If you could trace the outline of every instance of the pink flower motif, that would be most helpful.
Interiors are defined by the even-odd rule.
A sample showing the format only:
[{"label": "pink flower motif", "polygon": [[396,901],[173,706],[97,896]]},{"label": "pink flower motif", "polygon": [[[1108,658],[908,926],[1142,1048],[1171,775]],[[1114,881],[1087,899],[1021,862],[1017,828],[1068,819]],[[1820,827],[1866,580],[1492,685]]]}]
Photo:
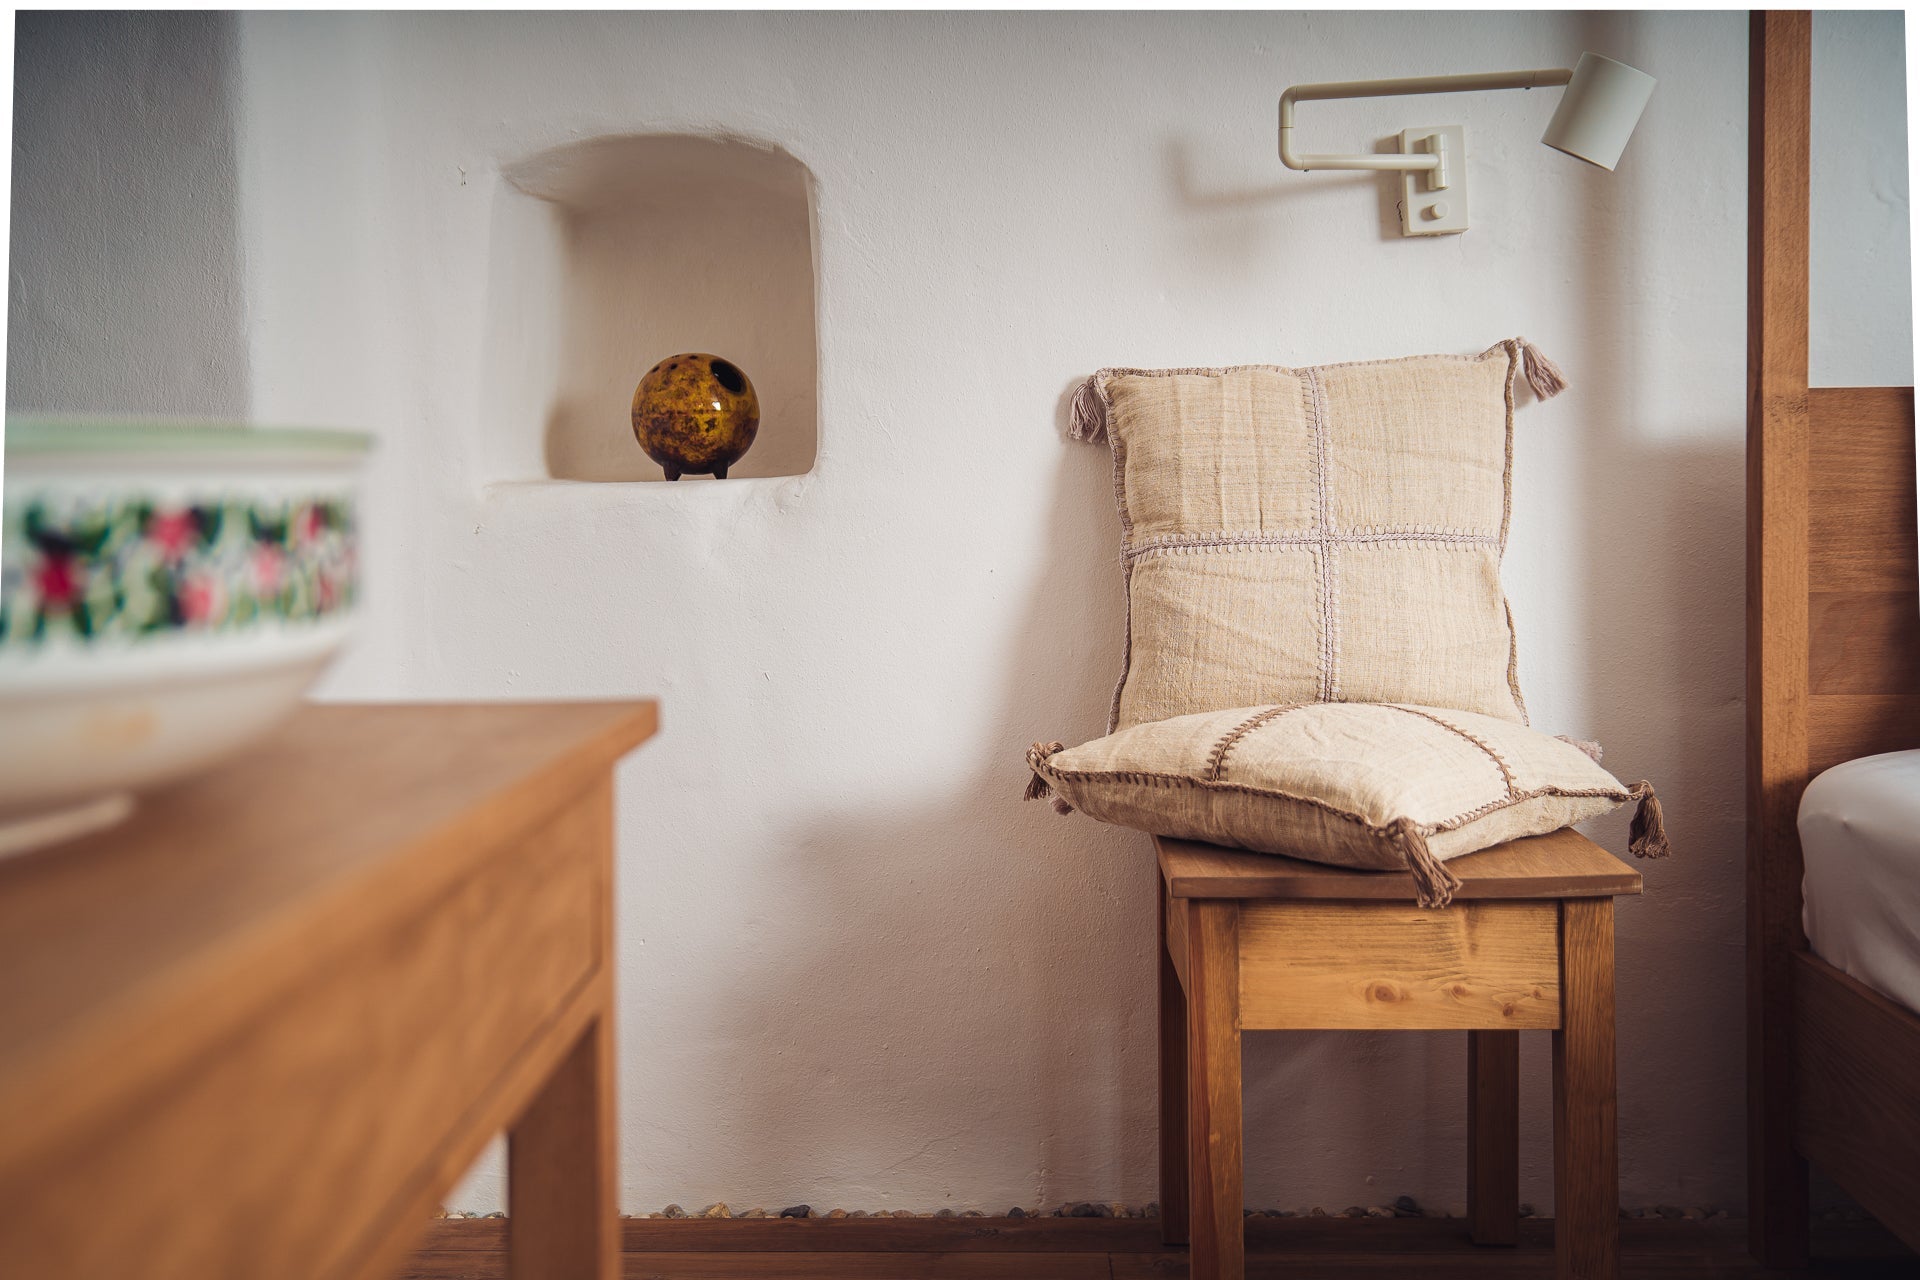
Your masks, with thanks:
[{"label": "pink flower motif", "polygon": [[36,567],[33,573],[36,590],[45,607],[69,609],[79,600],[81,593],[81,574],[71,556],[48,554]]},{"label": "pink flower motif", "polygon": [[185,581],[180,588],[179,601],[182,615],[189,623],[204,623],[215,619],[224,608],[225,596],[223,584],[211,574],[196,574]]},{"label": "pink flower motif", "polygon": [[263,597],[271,597],[278,594],[285,576],[286,566],[286,557],[278,548],[270,545],[259,545],[253,553],[252,564],[256,592]]},{"label": "pink flower motif", "polygon": [[324,612],[334,607],[338,599],[339,591],[335,576],[331,573],[323,571],[316,578],[316,609],[320,612]]},{"label": "pink flower motif", "polygon": [[308,544],[318,539],[323,531],[323,525],[319,504],[309,503],[302,507],[296,515],[293,526],[295,539],[298,544]]},{"label": "pink flower motif", "polygon": [[147,537],[160,551],[165,562],[176,563],[184,556],[199,531],[190,512],[182,510],[157,514],[150,519],[147,530]]}]

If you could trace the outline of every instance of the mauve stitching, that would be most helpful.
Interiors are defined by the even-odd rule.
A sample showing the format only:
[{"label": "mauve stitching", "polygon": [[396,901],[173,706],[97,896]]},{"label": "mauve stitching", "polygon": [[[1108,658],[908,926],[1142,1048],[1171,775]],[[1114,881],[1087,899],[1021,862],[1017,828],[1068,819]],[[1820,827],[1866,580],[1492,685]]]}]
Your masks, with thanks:
[{"label": "mauve stitching", "polygon": [[1221,781],[1228,754],[1244,737],[1255,729],[1289,711],[1298,709],[1302,704],[1289,704],[1265,708],[1231,729],[1215,745],[1210,753],[1206,773],[1209,781]]},{"label": "mauve stitching", "polygon": [[1330,482],[1330,446],[1324,389],[1317,369],[1306,370],[1305,380],[1308,389],[1316,467],[1316,531],[1319,537],[1317,546],[1322,614],[1322,661],[1320,699],[1327,702],[1338,700],[1338,617],[1337,572],[1332,532]]},{"label": "mauve stitching", "polygon": [[1508,796],[1513,796],[1515,788],[1513,773],[1499,753],[1477,736],[1428,712],[1413,707],[1400,704],[1389,704],[1395,709],[1426,720],[1452,732],[1476,747],[1492,760],[1500,773]]},{"label": "mauve stitching", "polygon": [[1400,820],[1424,836],[1461,827],[1499,810],[1539,798],[1603,798],[1623,804],[1636,797],[1629,788],[1571,789],[1549,785],[1523,792],[1517,792],[1431,824],[1398,818],[1378,827],[1363,815],[1341,809],[1322,799],[1239,783],[1213,782],[1185,775],[1134,771],[1080,770],[1058,769],[1047,762],[1037,771],[1052,779],[1078,779],[1107,780],[1173,788],[1183,786],[1253,795],[1305,804],[1353,821],[1384,838],[1386,829]]},{"label": "mauve stitching", "polygon": [[1430,529],[1424,526],[1410,526],[1403,528],[1369,528],[1320,534],[1309,531],[1294,533],[1255,533],[1165,534],[1145,539],[1122,552],[1129,561],[1151,555],[1196,553],[1217,550],[1229,551],[1270,547],[1316,547],[1324,544],[1343,545],[1376,545],[1396,543],[1499,547],[1497,536],[1450,529]]}]

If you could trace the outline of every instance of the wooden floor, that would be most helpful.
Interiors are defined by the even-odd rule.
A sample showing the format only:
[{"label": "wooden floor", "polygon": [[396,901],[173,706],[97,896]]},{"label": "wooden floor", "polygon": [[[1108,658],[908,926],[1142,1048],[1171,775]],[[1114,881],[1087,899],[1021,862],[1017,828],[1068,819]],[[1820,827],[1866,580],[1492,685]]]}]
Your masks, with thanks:
[{"label": "wooden floor", "polygon": [[[985,1219],[625,1220],[624,1280],[743,1280],[781,1276],[795,1280],[1124,1280],[1186,1276],[1186,1251],[1160,1246],[1157,1223],[1142,1219]],[[1405,1277],[1416,1267],[1419,1280],[1466,1280],[1470,1277],[1551,1277],[1551,1221],[1524,1219],[1518,1249],[1484,1249],[1466,1242],[1464,1221],[1427,1219],[1258,1219],[1249,1222],[1248,1280]],[[1622,1223],[1623,1271],[1630,1280],[1697,1280],[1704,1277],[1766,1278],[1745,1255],[1745,1223],[1625,1219]],[[492,1280],[503,1275],[504,1221],[456,1218],[435,1223],[406,1280]],[[1838,1280],[1920,1277],[1920,1261],[1872,1223],[1815,1228],[1818,1266],[1798,1275]]]}]

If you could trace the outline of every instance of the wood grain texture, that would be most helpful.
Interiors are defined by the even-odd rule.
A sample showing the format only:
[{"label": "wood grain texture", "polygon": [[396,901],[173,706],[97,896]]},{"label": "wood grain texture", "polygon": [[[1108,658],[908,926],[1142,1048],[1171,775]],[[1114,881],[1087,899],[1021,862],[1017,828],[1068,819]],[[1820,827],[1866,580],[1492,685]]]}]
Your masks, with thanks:
[{"label": "wood grain texture", "polygon": [[1443,911],[1382,902],[1257,901],[1240,907],[1240,1016],[1243,1029],[1548,1029],[1559,1025],[1559,916],[1555,902],[1458,902]]},{"label": "wood grain texture", "polygon": [[1794,957],[1794,1132],[1798,1149],[1855,1196],[1882,1223],[1920,1252],[1920,1017],[1809,953]]},{"label": "wood grain texture", "polygon": [[[871,1275],[878,1254],[880,1274],[902,1280],[954,1276],[964,1256],[1000,1257],[998,1275],[1036,1280],[1083,1274],[1089,1262],[1126,1278],[1186,1276],[1186,1250],[1159,1245],[1157,1224],[1150,1220],[1042,1218],[629,1220],[622,1222],[627,1277],[766,1277]],[[1482,1276],[1547,1277],[1553,1273],[1551,1219],[1522,1219],[1517,1249],[1488,1251],[1472,1244],[1460,1220],[1256,1217],[1245,1222],[1250,1277],[1421,1277],[1425,1280],[1477,1280]],[[1746,1256],[1744,1223],[1653,1219],[1621,1220],[1622,1273],[1638,1280],[1761,1280],[1761,1270]],[[427,1244],[401,1280],[501,1280],[506,1222],[456,1219],[430,1223]],[[1914,1257],[1874,1223],[1820,1225],[1816,1239],[1817,1262],[1806,1280],[1911,1280]]]},{"label": "wood grain texture", "polygon": [[0,1273],[70,1277],[390,1275],[419,1236],[423,1215],[538,1086],[547,1036],[576,1037],[602,956],[609,765],[652,730],[652,709],[308,708],[246,760],[158,795],[128,827],[0,868],[0,952],[14,981],[0,985]]},{"label": "wood grain texture", "polygon": [[1187,1023],[1189,1218],[1191,1273],[1194,1280],[1242,1280],[1244,1269],[1242,1174],[1242,1068],[1239,999],[1239,907],[1231,902],[1197,901],[1187,905]]},{"label": "wood grain texture", "polygon": [[1808,762],[1808,572],[1810,427],[1808,385],[1808,190],[1811,82],[1811,16],[1805,12],[1767,11],[1751,15],[1749,133],[1747,532],[1747,715],[1748,1161],[1751,1242],[1756,1255],[1773,1266],[1798,1266],[1805,1259],[1806,1169],[1793,1150],[1790,1127],[1790,952],[1801,941],[1799,919],[1800,854],[1794,821]]},{"label": "wood grain texture", "polygon": [[1809,577],[1814,590],[1840,592],[1896,592],[1912,596],[1920,579],[1920,547],[1916,547],[1914,392],[1912,387],[1817,387],[1809,389]]},{"label": "wood grain texture", "polygon": [[[1178,898],[1341,900],[1412,903],[1416,897],[1410,875],[1403,872],[1363,871],[1167,838],[1156,838],[1160,869],[1168,892]],[[1643,891],[1640,873],[1575,831],[1563,830],[1452,859],[1445,865],[1463,881],[1453,896],[1456,902],[1483,899],[1556,899],[1566,897],[1631,895]]]},{"label": "wood grain texture", "polygon": [[1556,1225],[1555,1252],[1557,1280],[1613,1280],[1618,1274],[1618,1167],[1616,1135],[1613,908],[1611,899],[1565,901],[1561,906],[1563,965],[1563,1026],[1553,1034],[1554,1144]]},{"label": "wood grain texture", "polygon": [[1481,1030],[1468,1032],[1468,1225],[1475,1244],[1510,1247],[1517,1243],[1519,1216],[1519,1033],[1515,1031]]},{"label": "wood grain texture", "polygon": [[1185,1244],[1189,1239],[1187,1121],[1187,1009],[1184,982],[1175,964],[1184,965],[1187,942],[1185,923],[1186,903],[1159,893],[1158,1105],[1159,1109],[1159,1191],[1161,1238],[1165,1244]]},{"label": "wood grain texture", "polygon": [[619,1270],[617,1131],[613,1097],[613,1034],[607,1015],[590,1022],[511,1130],[508,1142],[509,1193],[512,1212],[508,1252],[514,1276],[557,1280],[614,1280]]}]

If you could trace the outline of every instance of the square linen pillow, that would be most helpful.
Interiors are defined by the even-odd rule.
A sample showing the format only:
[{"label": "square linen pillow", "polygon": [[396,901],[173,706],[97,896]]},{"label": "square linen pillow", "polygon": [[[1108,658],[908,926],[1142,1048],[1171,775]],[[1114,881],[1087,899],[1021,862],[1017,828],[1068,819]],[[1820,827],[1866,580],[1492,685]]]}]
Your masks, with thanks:
[{"label": "square linen pillow", "polygon": [[1410,705],[1306,703],[1199,713],[1131,727],[1078,747],[1036,744],[1029,753],[1029,799],[1052,793],[1062,813],[1076,808],[1099,820],[1156,834],[1364,869],[1409,870],[1423,906],[1446,906],[1460,881],[1442,865],[1446,860],[1521,837],[1555,831],[1638,799],[1629,848],[1638,856],[1661,857],[1668,852],[1661,811],[1648,782],[1623,786],[1577,743],[1547,736],[1503,718]]},{"label": "square linen pillow", "polygon": [[1558,370],[1523,339],[1508,340],[1474,357],[1437,355],[1303,368],[1264,365],[1206,369],[1103,369],[1082,384],[1073,405],[1074,437],[1111,442],[1129,614],[1122,673],[1110,711],[1109,730],[1217,708],[1296,702],[1398,702],[1453,707],[1525,724],[1511,614],[1498,579],[1510,508],[1512,409],[1520,373],[1543,400],[1565,387]]}]

